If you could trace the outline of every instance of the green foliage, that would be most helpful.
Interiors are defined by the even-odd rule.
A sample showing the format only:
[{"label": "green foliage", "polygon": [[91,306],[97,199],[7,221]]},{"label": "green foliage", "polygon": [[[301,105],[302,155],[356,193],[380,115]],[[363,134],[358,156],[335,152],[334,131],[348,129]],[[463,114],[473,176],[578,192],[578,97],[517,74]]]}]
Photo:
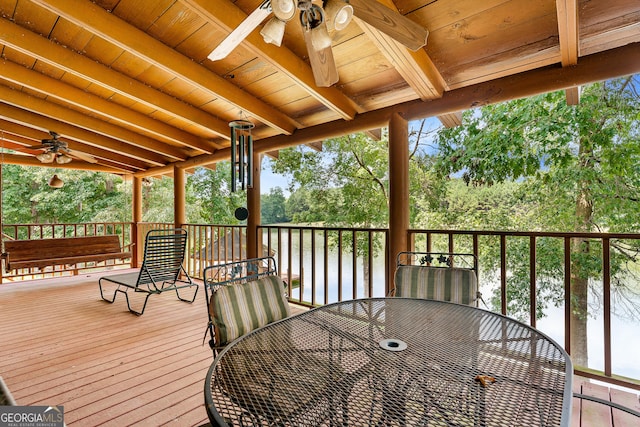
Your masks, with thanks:
[{"label": "green foliage", "polygon": [[[464,113],[462,127],[440,130],[434,164],[438,174],[444,179],[451,179],[446,200],[440,202],[441,209],[430,213],[429,222],[435,227],[506,229],[513,230],[637,232],[640,222],[640,207],[637,196],[640,185],[640,154],[638,117],[640,102],[636,90],[638,82],[630,78],[584,86],[579,106],[567,106],[562,91],[490,106]],[[562,291],[563,272],[559,270],[563,254],[562,241],[537,241],[538,317],[543,313],[546,304],[557,304]],[[529,298],[528,292],[529,278],[528,241],[508,241],[513,259],[507,260],[509,314],[523,317],[528,310]],[[588,283],[589,279],[600,280],[602,266],[600,246],[586,243],[576,244],[572,256],[571,271],[577,283]],[[639,254],[637,246],[612,244],[612,279],[622,290],[632,275],[624,268],[625,260],[635,260]],[[466,190],[456,183],[457,177],[468,185]],[[489,209],[482,213],[481,205]],[[492,195],[490,188],[497,189]]]},{"label": "green foliage", "polygon": [[271,189],[270,193],[261,197],[261,224],[273,224],[286,222],[290,221],[285,211],[286,211],[285,203],[286,199],[283,191],[280,187],[276,187]]},{"label": "green foliage", "polygon": [[198,168],[194,174],[189,177],[187,185],[190,202],[194,203],[198,211],[192,210],[192,217],[188,217],[189,222],[195,217],[202,222],[210,224],[238,224],[239,222],[234,215],[235,209],[246,205],[246,191],[231,192],[230,177],[231,171],[230,166],[230,162],[219,162],[215,170],[203,168]]},{"label": "green foliage", "polygon": [[[3,165],[3,223],[79,223],[97,221],[125,221],[130,219],[130,200],[117,189],[122,186],[122,179],[114,175],[102,173],[44,168],[23,167],[15,165]],[[56,173],[65,183],[64,188],[54,189],[48,186],[48,180]]]}]

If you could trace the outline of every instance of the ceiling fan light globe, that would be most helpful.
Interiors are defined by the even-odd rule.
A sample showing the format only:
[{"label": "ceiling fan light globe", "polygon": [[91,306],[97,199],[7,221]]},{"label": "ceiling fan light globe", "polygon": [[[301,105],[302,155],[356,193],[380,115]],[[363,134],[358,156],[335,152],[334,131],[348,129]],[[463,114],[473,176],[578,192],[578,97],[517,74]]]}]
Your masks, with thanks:
[{"label": "ceiling fan light globe", "polygon": [[36,155],[36,157],[40,162],[45,163],[52,163],[56,157],[54,153],[47,151]]},{"label": "ceiling fan light globe", "polygon": [[285,28],[285,22],[276,17],[273,17],[265,24],[260,33],[263,37],[264,41],[267,43],[273,44],[280,47],[284,36]]},{"label": "ceiling fan light globe", "polygon": [[338,31],[342,30],[348,26],[353,17],[353,8],[351,5],[347,4],[340,0],[328,0],[325,7],[325,11],[327,18],[327,23],[329,31],[337,30]]},{"label": "ceiling fan light globe", "polygon": [[296,12],[296,4],[295,0],[272,0],[271,5],[273,12],[276,17],[282,21],[286,22],[292,19]]},{"label": "ceiling fan light globe", "polygon": [[66,164],[72,161],[72,158],[66,155],[63,154],[56,157],[56,163],[61,164]]}]

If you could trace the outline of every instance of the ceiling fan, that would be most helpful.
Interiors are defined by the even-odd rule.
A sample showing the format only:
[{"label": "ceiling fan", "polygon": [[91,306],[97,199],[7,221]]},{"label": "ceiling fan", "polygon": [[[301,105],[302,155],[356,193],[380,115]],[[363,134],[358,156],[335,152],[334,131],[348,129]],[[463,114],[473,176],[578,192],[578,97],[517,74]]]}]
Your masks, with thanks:
[{"label": "ceiling fan", "polygon": [[91,155],[69,149],[66,142],[59,140],[60,135],[55,132],[49,131],[51,138],[41,140],[41,145],[32,146],[27,148],[35,150],[44,148],[44,151],[35,157],[43,163],[50,163],[55,162],[59,164],[65,164],[71,162],[75,158],[91,163],[97,163],[97,160]]},{"label": "ceiling fan", "polygon": [[374,0],[265,0],[210,53],[208,58],[213,61],[223,59],[272,13],[275,15],[265,24],[260,32],[265,42],[280,46],[284,36],[285,24],[292,19],[298,11],[313,73],[316,84],[321,87],[327,87],[336,83],[339,78],[331,47],[331,39],[329,32],[342,30],[348,25],[354,16],[412,50],[416,51],[427,43],[428,30],[406,17]]}]

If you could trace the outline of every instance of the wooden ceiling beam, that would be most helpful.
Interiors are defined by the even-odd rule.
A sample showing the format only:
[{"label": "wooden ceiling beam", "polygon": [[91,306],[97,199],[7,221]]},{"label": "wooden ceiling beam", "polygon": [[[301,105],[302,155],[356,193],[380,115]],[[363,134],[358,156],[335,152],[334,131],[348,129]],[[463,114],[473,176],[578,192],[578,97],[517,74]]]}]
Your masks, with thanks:
[{"label": "wooden ceiling beam", "polygon": [[443,125],[447,128],[453,128],[462,125],[462,112],[456,112],[452,113],[439,115],[437,117]]},{"label": "wooden ceiling beam", "polygon": [[169,148],[178,146],[182,148],[164,152],[168,144],[154,144],[151,149],[166,156],[184,155],[180,150],[186,148],[195,149],[202,153],[211,153],[220,147],[194,135],[178,129],[158,120],[153,119],[145,115],[109,101],[83,90],[79,89],[57,80],[9,61],[2,61],[0,65],[0,78],[22,86],[77,107],[99,116],[105,121],[115,121],[123,125],[132,127],[143,134],[151,134],[152,138],[168,142]]},{"label": "wooden ceiling beam", "polygon": [[397,111],[401,112],[406,120],[413,120],[461,111],[483,106],[537,95],[550,92],[635,74],[640,72],[640,43],[634,43],[624,46],[588,56],[581,56],[576,65],[569,67],[550,66],[520,73],[494,80],[446,92],[441,99],[425,102],[411,102],[397,106]]},{"label": "wooden ceiling beam", "polygon": [[[556,0],[556,5],[561,62],[563,67],[572,66],[578,63],[579,47],[577,0]],[[576,105],[579,103],[580,93],[579,87],[574,87],[566,90],[565,94],[567,105]]]},{"label": "wooden ceiling beam", "polygon": [[[117,153],[122,152],[130,157],[139,159],[149,163],[164,164],[168,161],[185,160],[188,156],[183,151],[175,149],[167,151],[167,146],[142,135],[138,134],[96,118],[45,100],[28,95],[23,92],[0,85],[0,100],[5,103],[42,116],[52,118],[52,126],[47,128],[63,135],[65,133],[60,130],[62,123],[66,126],[85,129],[95,134],[104,135],[116,143],[111,145],[111,149],[104,146],[100,143],[96,144],[89,141],[85,142],[90,145],[96,145],[100,148],[104,148]],[[173,151],[170,156],[159,152]],[[123,142],[115,142],[119,140]]]},{"label": "wooden ceiling beam", "polygon": [[0,42],[26,55],[34,58],[108,90],[140,103],[150,108],[180,119],[208,132],[212,132],[219,136],[228,140],[229,136],[228,123],[216,117],[146,85],[70,50],[56,43],[27,30],[5,19],[0,18]]},{"label": "wooden ceiling beam", "polygon": [[[419,97],[424,101],[441,97],[444,91],[448,89],[445,81],[424,49],[420,49],[414,52],[383,33],[374,27],[357,18],[354,18],[363,31],[399,73],[403,78],[414,90]],[[394,3],[389,0],[383,0],[381,3],[393,10],[399,12]]]},{"label": "wooden ceiling beam", "polygon": [[390,38],[375,28],[356,18],[356,20],[364,32],[393,66],[403,78],[422,100],[426,100],[435,99],[441,97],[444,91],[445,83],[435,66],[424,50],[419,50],[415,52],[411,51],[396,41]]},{"label": "wooden ceiling beam", "polygon": [[283,133],[290,134],[299,126],[293,119],[190,59],[159,41],[148,34],[130,25],[96,4],[82,0],[67,0],[63,2],[47,0],[33,0],[33,2],[68,20],[90,32],[155,66],[165,71],[176,75],[182,80],[216,97],[220,97],[245,112],[250,116]]},{"label": "wooden ceiling beam", "polygon": [[[343,118],[348,120],[352,119],[359,110],[358,106],[349,98],[334,87],[322,88],[316,85],[312,70],[308,64],[284,46],[279,47],[265,42],[259,32],[253,31],[245,40],[244,45],[253,53],[285,74],[321,103],[338,114]],[[184,0],[183,3],[209,22],[229,32],[236,28],[248,16],[233,3],[227,0]]]}]

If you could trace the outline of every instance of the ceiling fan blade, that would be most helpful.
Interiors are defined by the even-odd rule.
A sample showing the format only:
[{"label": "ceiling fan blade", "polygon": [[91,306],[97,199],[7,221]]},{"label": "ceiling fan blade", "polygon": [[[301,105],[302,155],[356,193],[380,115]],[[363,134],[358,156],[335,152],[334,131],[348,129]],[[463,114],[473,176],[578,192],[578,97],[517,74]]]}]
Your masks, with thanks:
[{"label": "ceiling fan blade", "polygon": [[339,74],[335,63],[331,46],[319,50],[314,48],[311,38],[310,31],[303,31],[304,37],[316,85],[320,87],[329,87],[334,84],[339,80]]},{"label": "ceiling fan blade", "polygon": [[212,61],[223,59],[241,43],[264,19],[271,14],[270,0],[266,0],[243,21],[207,56]]},{"label": "ceiling fan blade", "polygon": [[32,150],[36,150],[40,149],[51,148],[51,145],[39,144],[41,145],[37,145],[25,147],[26,148]]},{"label": "ceiling fan blade", "polygon": [[355,16],[370,25],[412,50],[416,51],[425,45],[428,37],[428,30],[410,19],[378,2],[377,0],[349,0],[348,3],[353,7]]},{"label": "ceiling fan blade", "polygon": [[85,161],[89,163],[98,163],[98,160],[92,156],[88,154],[79,151],[71,150],[67,148],[60,148],[59,151],[73,158],[76,158]]}]

